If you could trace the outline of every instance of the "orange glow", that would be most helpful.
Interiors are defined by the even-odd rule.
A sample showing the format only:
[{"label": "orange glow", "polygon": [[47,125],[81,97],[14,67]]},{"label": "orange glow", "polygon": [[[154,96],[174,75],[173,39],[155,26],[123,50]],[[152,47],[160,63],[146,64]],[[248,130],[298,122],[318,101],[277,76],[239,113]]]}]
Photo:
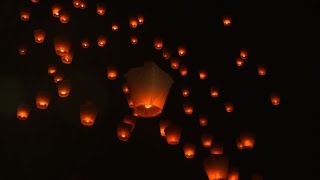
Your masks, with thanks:
[{"label": "orange glow", "polygon": [[190,92],[189,88],[188,87],[184,87],[183,89],[182,87],[182,93],[183,97],[188,97]]},{"label": "orange glow", "polygon": [[31,106],[26,104],[19,104],[17,110],[17,118],[20,120],[25,120],[27,119],[29,115],[31,110]]},{"label": "orange glow", "polygon": [[245,62],[244,59],[243,59],[239,57],[237,58],[236,59],[236,63],[238,67],[243,67]]},{"label": "orange glow", "polygon": [[182,46],[178,46],[177,51],[178,49],[178,55],[181,56],[185,56],[187,49],[186,51],[186,47],[181,45]]},{"label": "orange glow", "polygon": [[61,81],[63,81],[64,77],[64,73],[61,71],[56,71],[58,72],[54,73],[54,77],[52,78],[54,78],[54,82],[57,83]]},{"label": "orange glow", "polygon": [[224,16],[223,18],[223,22],[224,26],[228,27],[229,26],[231,25],[232,20],[230,16]]},{"label": "orange glow", "polygon": [[146,104],[144,105],[146,109],[148,109],[152,107],[152,105],[150,104]]},{"label": "orange glow", "polygon": [[210,152],[211,154],[222,155],[224,151],[223,146],[222,144],[218,143],[212,143],[210,150]]},{"label": "orange glow", "polygon": [[193,158],[195,153],[196,147],[194,144],[188,143],[186,144],[185,144],[183,148],[185,156],[187,159],[191,159]]},{"label": "orange glow", "polygon": [[125,115],[122,121],[123,122],[127,124],[130,124],[132,127],[131,131],[133,131],[136,123],[136,117],[135,117],[132,115]]},{"label": "orange glow", "polygon": [[213,135],[210,133],[204,133],[201,135],[201,139],[203,147],[211,147],[211,146],[213,139]]},{"label": "orange glow", "polygon": [[177,69],[178,69],[180,64],[180,60],[177,58],[171,58],[170,62],[171,68],[176,70]]},{"label": "orange glow", "polygon": [[119,140],[122,141],[128,141],[129,137],[130,139],[131,132],[133,128],[132,129],[132,125],[122,122],[120,122],[117,127],[117,135]]},{"label": "orange glow", "polygon": [[119,25],[117,23],[113,23],[111,28],[113,29],[111,30],[115,32],[119,30]]},{"label": "orange glow", "polygon": [[97,115],[97,111],[95,105],[93,103],[89,102],[86,103],[81,105],[80,108],[80,117],[81,123],[85,126],[92,126],[94,123]]},{"label": "orange glow", "polygon": [[242,132],[244,133],[240,133],[240,135],[239,139],[242,145],[242,148],[245,149],[252,149],[254,147],[255,139],[255,135],[253,133],[247,132]]},{"label": "orange glow", "polygon": [[53,75],[56,73],[57,69],[56,65],[54,64],[49,64],[48,67],[48,75],[52,76]]},{"label": "orange glow", "polygon": [[20,12],[20,19],[23,21],[29,21],[31,15],[31,11],[29,9],[25,8],[23,9],[21,9]]},{"label": "orange glow", "polygon": [[276,94],[277,93],[272,93],[270,96],[270,98],[272,105],[277,106],[280,104],[280,95]]},{"label": "orange glow", "polygon": [[52,13],[53,17],[58,18],[60,18],[60,12],[63,8],[62,5],[61,5],[57,3],[55,3],[52,7]]},{"label": "orange glow", "polygon": [[71,63],[73,59],[73,52],[69,52],[71,53],[65,54],[65,55],[61,57],[62,63],[67,64],[71,64]]},{"label": "orange glow", "polygon": [[106,36],[102,35],[100,35],[99,37],[98,35],[97,42],[99,47],[104,47],[106,44],[107,40]]},{"label": "orange glow", "polygon": [[136,36],[130,36],[130,41],[132,45],[136,45],[138,42],[138,37]]},{"label": "orange glow", "polygon": [[40,0],[31,0],[31,2],[36,3],[40,2],[38,1]]},{"label": "orange glow", "polygon": [[34,38],[36,43],[43,43],[44,40],[46,35],[45,31],[41,29],[36,29],[38,30],[34,30]]},{"label": "orange glow", "polygon": [[73,4],[75,8],[80,8],[80,6],[81,0],[73,0]]},{"label": "orange glow", "polygon": [[68,97],[71,90],[71,85],[70,81],[64,80],[62,81],[57,83],[57,86],[59,97],[66,98],[64,97]]},{"label": "orange glow", "polygon": [[96,7],[97,5],[97,14],[102,16],[103,14],[104,16],[106,11],[106,7],[105,3],[99,2],[101,3],[97,3]]},{"label": "orange glow", "polygon": [[134,17],[130,17],[129,20],[129,24],[131,28],[136,28],[138,25],[138,20]]},{"label": "orange glow", "polygon": [[44,91],[41,91],[37,93],[36,100],[36,107],[39,109],[47,109],[48,106],[50,102],[51,98],[49,93]]},{"label": "orange glow", "polygon": [[261,76],[265,76],[267,73],[267,69],[265,65],[258,65],[258,74]]},{"label": "orange glow", "polygon": [[239,180],[239,172],[238,168],[230,168],[228,174],[228,180]]},{"label": "orange glow", "polygon": [[155,38],[153,42],[154,44],[154,48],[157,50],[161,50],[163,47],[164,43],[162,39],[158,37],[156,38]]},{"label": "orange glow", "polygon": [[205,80],[207,78],[207,74],[208,74],[206,70],[204,69],[200,69],[199,72],[199,77],[201,80]]},{"label": "orange glow", "polygon": [[225,108],[226,112],[230,113],[234,111],[234,107],[233,103],[229,102],[226,102],[225,104]]},{"label": "orange glow", "polygon": [[160,135],[163,137],[165,137],[165,130],[170,124],[171,126],[171,122],[168,120],[161,120],[159,123],[160,131]]},{"label": "orange glow", "polygon": [[141,25],[144,23],[144,16],[142,14],[138,14],[140,15],[137,15],[138,24]]},{"label": "orange glow", "polygon": [[87,7],[87,3],[86,0],[81,0],[80,5],[79,9],[80,8],[82,10],[83,10]]},{"label": "orange glow", "polygon": [[128,93],[129,95],[129,89],[127,84],[125,83],[122,84],[122,89],[123,93],[127,95]]},{"label": "orange glow", "polygon": [[54,39],[54,45],[56,54],[60,56],[63,56],[69,53],[71,46],[71,44],[69,40],[64,36],[56,36]]},{"label": "orange glow", "polygon": [[109,80],[115,80],[117,77],[117,72],[118,74],[117,69],[117,68],[113,66],[109,66],[107,69],[107,75]]},{"label": "orange glow", "polygon": [[229,162],[227,157],[223,155],[216,155],[210,154],[203,162],[204,168],[206,173],[209,180],[226,180],[228,171]]},{"label": "orange glow", "polygon": [[244,149],[244,147],[242,143],[238,137],[236,140],[237,149],[240,150]]},{"label": "orange glow", "polygon": [[23,44],[24,45],[20,45],[18,48],[18,51],[20,55],[26,55],[27,53],[27,46]]},{"label": "orange glow", "polygon": [[132,100],[129,96],[127,99],[128,103],[128,105],[130,108],[134,108],[134,105]]},{"label": "orange glow", "polygon": [[207,126],[208,120],[208,115],[204,114],[200,114],[199,117],[199,122],[201,126]]},{"label": "orange glow", "polygon": [[162,51],[162,55],[163,59],[167,60],[170,59],[171,55],[171,51],[167,48],[163,48]]},{"label": "orange glow", "polygon": [[182,64],[179,68],[179,69],[181,76],[186,76],[188,72],[188,66],[184,64]]},{"label": "orange glow", "polygon": [[69,23],[71,16],[71,15],[68,11],[64,10],[60,10],[59,12],[59,16],[60,22],[64,24]]},{"label": "orange glow", "polygon": [[83,38],[81,42],[82,48],[89,48],[90,44],[90,40],[88,38],[84,38],[84,40]]},{"label": "orange glow", "polygon": [[248,51],[245,49],[241,49],[240,52],[240,58],[244,59],[244,60],[248,58]]},{"label": "orange glow", "polygon": [[179,143],[182,131],[182,128],[180,126],[174,125],[173,126],[172,124],[167,127],[166,127],[164,131],[165,131],[165,136],[168,144],[171,145],[178,145]]},{"label": "orange glow", "polygon": [[193,113],[193,104],[190,102],[185,102],[184,104],[183,102],[183,107],[185,114],[190,115]]},{"label": "orange glow", "polygon": [[219,89],[217,87],[213,86],[211,86],[210,89],[210,93],[211,97],[215,98],[219,96]]}]

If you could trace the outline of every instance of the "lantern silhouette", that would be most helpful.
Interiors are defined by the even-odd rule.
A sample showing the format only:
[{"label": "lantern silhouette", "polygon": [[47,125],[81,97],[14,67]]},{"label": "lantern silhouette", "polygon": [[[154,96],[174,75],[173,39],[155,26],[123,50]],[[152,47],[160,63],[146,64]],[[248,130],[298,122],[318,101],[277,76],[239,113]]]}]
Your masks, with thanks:
[{"label": "lantern silhouette", "polygon": [[163,59],[167,60],[170,59],[171,55],[171,51],[167,48],[163,48],[162,51],[162,55]]},{"label": "lantern silhouette", "polygon": [[158,37],[156,38],[155,38],[153,42],[154,44],[154,48],[157,50],[161,50],[163,47],[164,43],[162,39]]},{"label": "lantern silhouette", "polygon": [[34,30],[34,38],[36,43],[43,43],[44,40],[46,35],[45,31],[41,29],[36,29],[38,30]]},{"label": "lantern silhouette", "polygon": [[201,139],[203,147],[211,147],[211,146],[213,139],[213,135],[210,133],[204,133],[201,135]]},{"label": "lantern silhouette", "polygon": [[115,80],[117,77],[118,71],[117,73],[117,68],[114,66],[111,66],[107,67],[107,76],[109,80]]},{"label": "lantern silhouette", "polygon": [[29,115],[31,110],[31,106],[26,104],[22,104],[24,103],[20,104],[19,104],[17,108],[17,118],[20,120],[25,120],[27,119]]},{"label": "lantern silhouette", "polygon": [[99,2],[101,3],[97,3],[96,7],[97,5],[97,14],[102,16],[103,14],[104,16],[106,11],[106,7],[105,3]]},{"label": "lantern silhouette", "polygon": [[236,58],[236,63],[238,67],[243,67],[244,65],[244,61],[245,63],[244,59],[243,59],[239,57]]},{"label": "lantern silhouette", "polygon": [[31,2],[36,3],[40,2],[38,1],[40,0],[31,0]]},{"label": "lantern silhouette", "polygon": [[190,93],[190,91],[188,87],[183,87],[182,89],[182,93],[183,97],[188,97]]},{"label": "lantern silhouette", "polygon": [[48,67],[48,75],[52,76],[56,73],[57,69],[56,65],[54,64],[49,64]]},{"label": "lantern silhouette", "polygon": [[132,127],[131,131],[133,131],[136,123],[136,117],[135,117],[132,115],[125,115],[122,121],[123,122],[127,124],[130,124]]},{"label": "lantern silhouette", "polygon": [[186,52],[186,47],[182,45],[180,46],[178,46],[177,51],[178,51],[178,55],[181,56],[185,56]]},{"label": "lantern silhouette", "polygon": [[229,162],[227,157],[223,155],[216,155],[210,154],[209,156],[204,159],[203,163],[205,171],[209,180],[225,180],[227,177]]},{"label": "lantern silhouette", "polygon": [[59,97],[65,98],[68,97],[71,90],[71,85],[70,81],[66,80],[64,80],[57,83],[57,85],[58,93]]},{"label": "lantern silhouette", "polygon": [[222,155],[224,151],[223,146],[221,143],[214,142],[214,144],[213,142],[210,148],[210,153],[213,154],[218,155]]},{"label": "lantern silhouette", "polygon": [[208,115],[204,114],[200,114],[199,117],[199,122],[201,126],[207,126],[208,120]]},{"label": "lantern silhouette", "polygon": [[272,105],[277,106],[280,104],[280,95],[276,93],[272,93],[270,96],[270,98]]},{"label": "lantern silhouette", "polygon": [[71,16],[70,12],[66,10],[60,10],[59,12],[59,16],[60,22],[64,24],[69,23]]},{"label": "lantern silhouette", "polygon": [[81,0],[73,0],[73,4],[75,8],[80,8],[80,6]]},{"label": "lantern silhouette", "polygon": [[190,115],[193,113],[193,104],[190,102],[185,102],[184,104],[183,102],[183,107],[185,114]]},{"label": "lantern silhouette", "polygon": [[27,46],[25,44],[21,44],[18,48],[18,51],[20,55],[26,55],[28,51],[27,50]]},{"label": "lantern silhouette", "polygon": [[229,168],[228,176],[228,180],[239,180],[239,172],[238,168]]},{"label": "lantern silhouette", "polygon": [[243,150],[244,148],[244,147],[239,137],[238,139],[237,137],[236,141],[236,145],[238,150]]},{"label": "lantern silhouette", "polygon": [[179,69],[181,76],[186,76],[188,72],[188,66],[184,64],[180,65]]},{"label": "lantern silhouette", "polygon": [[129,137],[130,139],[131,132],[133,128],[132,129],[132,125],[122,122],[120,122],[117,127],[117,135],[119,140],[122,141],[128,141]]},{"label": "lantern silhouette", "polygon": [[57,83],[61,81],[63,81],[64,77],[64,73],[63,72],[59,70],[60,71],[58,71],[55,73],[54,73],[53,77],[54,75],[53,79],[54,77],[54,82]]},{"label": "lantern silhouette", "polygon": [[71,63],[73,59],[73,52],[70,52],[61,57],[61,59],[62,63],[67,64],[71,64]]},{"label": "lantern silhouette", "polygon": [[86,0],[81,0],[80,3],[80,4],[79,8],[83,10],[84,9],[87,7],[87,3]]},{"label": "lantern silhouette", "polygon": [[60,12],[63,8],[62,5],[61,5],[57,3],[55,3],[52,7],[52,13],[53,17],[58,18],[60,18]]},{"label": "lantern silhouette", "polygon": [[171,145],[175,145],[179,144],[180,139],[182,131],[182,128],[180,126],[171,124],[167,127],[166,127],[164,131],[165,131],[165,136],[168,144]]},{"label": "lantern silhouette", "polygon": [[200,69],[199,72],[199,77],[201,80],[205,80],[207,77],[207,71],[204,69]]},{"label": "lantern silhouette", "polygon": [[265,65],[258,65],[258,74],[261,76],[265,76],[267,72],[267,69]]},{"label": "lantern silhouette", "polygon": [[225,108],[226,112],[230,113],[234,111],[234,107],[233,103],[229,102],[226,102],[225,104]]},{"label": "lantern silhouette", "polygon": [[193,158],[195,153],[196,147],[194,144],[188,143],[186,144],[185,144],[183,148],[185,156],[187,159],[191,159]]},{"label": "lantern silhouette", "polygon": [[213,86],[211,86],[210,89],[210,93],[211,97],[215,98],[219,96],[219,89],[217,87]]},{"label": "lantern silhouette", "polygon": [[20,10],[20,19],[23,21],[29,21],[31,14],[31,13],[30,9],[24,8]]},{"label": "lantern silhouette", "polygon": [[243,132],[239,134],[241,135],[240,136],[239,139],[243,147],[243,149],[252,149],[254,147],[255,139],[255,135],[253,133],[247,132]]},{"label": "lantern silhouette", "polygon": [[69,40],[64,36],[56,36],[54,39],[54,45],[56,54],[60,56],[63,56],[69,53],[70,52],[71,44]]},{"label": "lantern silhouette", "polygon": [[223,19],[223,23],[225,27],[226,27],[230,26],[232,21],[231,16],[224,16]]},{"label": "lantern silhouette", "polygon": [[85,126],[92,126],[94,123],[97,115],[97,111],[95,106],[92,102],[88,102],[86,103],[81,105],[80,108],[80,117],[81,123]]},{"label": "lantern silhouette", "polygon": [[172,124],[171,123],[169,120],[161,120],[159,123],[160,131],[160,135],[163,137],[165,137],[165,129]]},{"label": "lantern silhouette", "polygon": [[177,69],[178,69],[180,64],[180,60],[177,58],[171,58],[170,62],[171,68],[176,70]]},{"label": "lantern silhouette", "polygon": [[88,38],[84,38],[84,40],[83,38],[81,42],[82,48],[86,48],[84,49],[89,48],[90,44],[90,40]]},{"label": "lantern silhouette", "polygon": [[158,67],[156,63],[152,62],[146,62],[143,67],[134,68],[130,70],[125,75],[126,80],[129,88],[135,111],[139,116],[144,117],[154,117],[161,114],[163,108],[168,94],[173,83],[174,82],[170,75],[165,72],[160,68]]},{"label": "lantern silhouette", "polygon": [[253,174],[252,176],[252,180],[263,180],[263,177],[259,174]]},{"label": "lantern silhouette", "polygon": [[117,23],[113,23],[111,28],[113,29],[111,30],[115,32],[119,30],[119,25]]},{"label": "lantern silhouette", "polygon": [[129,91],[130,92],[127,84],[125,83],[122,84],[122,89],[123,93],[127,95],[128,93],[129,95]]},{"label": "lantern silhouette", "polygon": [[[134,105],[132,100],[130,96],[127,96],[127,99],[128,105],[130,108],[134,108]],[[136,112],[135,111],[135,113],[136,113]]]},{"label": "lantern silhouette", "polygon": [[130,41],[132,45],[136,45],[138,42],[138,37],[136,36],[130,36]]},{"label": "lantern silhouette", "polygon": [[98,35],[97,42],[99,47],[104,47],[106,45],[107,39],[104,35],[100,35],[99,37]]},{"label": "lantern silhouette", "polygon": [[136,28],[138,25],[138,20],[134,17],[130,17],[129,20],[129,24],[131,28]]},{"label": "lantern silhouette", "polygon": [[36,107],[39,109],[43,109],[41,110],[47,109],[47,108],[49,105],[51,98],[49,93],[45,91],[40,91],[37,93],[36,100]]},{"label": "lantern silhouette", "polygon": [[245,49],[241,49],[240,52],[240,58],[244,59],[244,60],[248,58],[248,51]]},{"label": "lantern silhouette", "polygon": [[142,14],[138,14],[137,16],[138,24],[141,25],[144,23],[144,16]]}]

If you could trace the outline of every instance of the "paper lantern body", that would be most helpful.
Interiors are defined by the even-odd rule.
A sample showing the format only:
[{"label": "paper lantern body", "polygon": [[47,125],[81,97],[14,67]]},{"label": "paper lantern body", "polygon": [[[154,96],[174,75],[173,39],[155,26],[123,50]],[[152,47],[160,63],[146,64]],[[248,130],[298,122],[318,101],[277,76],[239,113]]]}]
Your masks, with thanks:
[{"label": "paper lantern body", "polygon": [[30,105],[24,104],[19,104],[18,108],[17,109],[17,118],[20,120],[26,120],[28,117],[30,113],[31,109]]},{"label": "paper lantern body", "polygon": [[228,171],[229,162],[226,156],[222,155],[214,155],[210,154],[207,158],[205,158],[203,163],[205,171],[207,175],[209,180],[226,180]]}]

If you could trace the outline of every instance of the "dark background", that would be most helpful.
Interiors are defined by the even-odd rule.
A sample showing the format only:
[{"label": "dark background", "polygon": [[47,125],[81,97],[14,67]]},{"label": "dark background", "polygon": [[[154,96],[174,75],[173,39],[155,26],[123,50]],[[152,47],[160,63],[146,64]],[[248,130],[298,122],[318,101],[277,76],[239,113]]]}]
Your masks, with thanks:
[{"label": "dark background", "polygon": [[[222,141],[231,166],[239,167],[241,180],[250,179],[252,173],[261,173],[266,180],[313,177],[317,176],[316,166],[312,166],[312,162],[317,159],[318,151],[315,147],[317,138],[315,122],[320,116],[312,114],[317,110],[318,95],[315,87],[317,82],[316,63],[319,59],[319,42],[317,25],[320,8],[316,1],[293,1],[287,2],[267,1],[263,2],[177,1],[107,1],[107,11],[105,16],[98,16],[95,7],[97,0],[89,1],[86,10],[75,9],[72,5],[72,1],[50,1],[42,0],[36,5],[27,0],[14,1],[1,1],[2,40],[1,77],[0,113],[1,117],[0,134],[0,179],[178,179],[207,179],[201,161],[209,154],[209,150],[201,146],[200,136],[201,132],[212,132],[216,140]],[[142,65],[145,60],[153,60],[174,78],[175,82],[172,87],[162,114],[158,117],[149,119],[138,118],[135,129],[128,142],[120,142],[116,136],[116,126],[123,116],[131,112],[121,88],[124,79],[122,75],[133,67]],[[188,77],[181,77],[178,71],[170,68],[169,62],[162,59],[160,51],[154,50],[152,41],[156,36],[163,37],[166,46],[177,56],[176,47],[181,44],[187,45],[187,55],[181,59],[189,68]],[[47,75],[47,67],[48,63],[55,63],[65,72],[65,78],[72,81],[71,95],[66,99],[59,98],[52,78]],[[53,37],[58,34],[66,34],[72,39],[75,55],[72,64],[65,66],[54,52]],[[179,146],[169,146],[164,139],[160,137],[158,124],[160,119],[168,119],[183,126],[183,133]],[[85,127],[80,124],[79,105],[86,100],[92,100],[98,106],[98,116],[93,127]],[[235,145],[235,139],[244,129],[256,133],[256,143],[254,150],[238,151]],[[73,13],[69,24],[61,24],[58,19],[52,18],[51,5],[55,2],[60,2]],[[53,95],[48,110],[39,110],[35,108],[35,95],[38,90],[48,90]],[[194,114],[190,116],[184,115],[182,105],[185,99],[180,92],[183,85],[191,86],[191,96],[187,99],[195,104]],[[33,109],[27,121],[16,120],[16,107],[21,102],[32,103]],[[185,142],[194,142],[197,146],[195,158],[190,160],[185,158],[182,149]],[[129,29],[128,18],[139,13],[145,14],[145,23],[135,29]],[[248,48],[249,56],[244,68],[238,68],[234,62],[241,48]],[[35,44],[32,31],[42,27],[47,33],[44,44]],[[107,65],[116,65],[119,70],[119,76],[116,81],[109,81],[106,76]],[[32,14],[29,22],[22,22],[19,18],[19,10],[22,6],[31,8]],[[279,107],[272,106],[269,99],[270,92],[279,92],[281,96],[281,103]],[[197,116],[201,113],[209,113],[209,123],[207,127],[199,127]],[[217,99],[212,99],[209,94],[210,85],[218,85],[221,90],[221,96]],[[97,46],[95,37],[104,33],[108,38],[107,44],[103,49]],[[260,63],[268,65],[267,77],[258,77],[256,67]],[[17,46],[23,42],[28,43],[28,53],[25,57],[18,54]],[[197,74],[197,70],[204,67],[208,70],[208,80],[200,81]],[[235,111],[231,114],[225,112],[223,102],[231,100],[235,106]],[[223,26],[221,16],[232,15],[232,25],[227,28]],[[80,39],[87,37],[92,41],[89,49],[81,49]],[[129,38],[131,34],[139,36],[139,42],[135,47],[130,44]],[[111,32],[111,22],[118,22],[121,28],[118,32]]]}]

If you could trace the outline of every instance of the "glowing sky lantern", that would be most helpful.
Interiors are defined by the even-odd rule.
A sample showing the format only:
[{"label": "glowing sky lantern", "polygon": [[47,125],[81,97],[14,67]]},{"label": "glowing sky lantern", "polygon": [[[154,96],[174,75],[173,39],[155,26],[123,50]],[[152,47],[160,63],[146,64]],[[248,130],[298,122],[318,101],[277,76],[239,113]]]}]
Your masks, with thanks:
[{"label": "glowing sky lantern", "polygon": [[29,21],[31,14],[31,13],[30,9],[26,8],[24,8],[20,10],[20,17],[21,21]]},{"label": "glowing sky lantern", "polygon": [[183,87],[181,91],[181,92],[183,96],[184,97],[188,97],[190,93],[190,89],[187,87]]},{"label": "glowing sky lantern", "polygon": [[107,76],[109,80],[115,80],[117,77],[118,72],[116,67],[114,66],[108,66],[107,69]]},{"label": "glowing sky lantern", "polygon": [[71,90],[71,86],[72,88],[70,81],[66,80],[64,80],[57,83],[57,85],[58,93],[59,97],[64,98],[68,97]]},{"label": "glowing sky lantern", "polygon": [[115,32],[119,30],[119,25],[116,23],[112,23],[112,24],[111,28],[113,32]]},{"label": "glowing sky lantern", "polygon": [[20,46],[19,44],[18,51],[20,55],[26,55],[28,51],[27,49],[27,45],[25,44],[21,44]]},{"label": "glowing sky lantern", "polygon": [[86,9],[87,5],[87,4],[86,0],[80,0],[80,3],[79,8],[82,10]]},{"label": "glowing sky lantern", "polygon": [[58,18],[60,18],[60,12],[63,8],[61,4],[55,3],[52,7],[52,13],[53,17]]},{"label": "glowing sky lantern", "polygon": [[129,91],[130,92],[127,84],[125,83],[122,84],[122,89],[123,93],[127,95],[128,93],[129,95]]},{"label": "glowing sky lantern", "polygon": [[132,45],[136,45],[138,42],[138,37],[133,35],[131,36],[130,37],[130,41]]},{"label": "glowing sky lantern", "polygon": [[58,71],[54,73],[53,78],[54,78],[54,82],[57,83],[61,81],[63,81],[64,77],[64,75],[63,71],[59,70]]},{"label": "glowing sky lantern", "polygon": [[69,40],[66,36],[59,35],[59,36],[54,37],[54,45],[56,54],[60,56],[63,56],[69,53],[70,52],[71,44]]},{"label": "glowing sky lantern", "polygon": [[97,5],[97,14],[102,16],[105,15],[106,9],[106,4],[101,2],[97,3],[96,7]]},{"label": "glowing sky lantern", "polygon": [[280,105],[280,95],[276,93],[271,93],[270,98],[272,105],[276,106]]},{"label": "glowing sky lantern", "polygon": [[71,64],[71,63],[73,59],[73,52],[70,52],[61,57],[61,59],[62,63],[67,64]]},{"label": "glowing sky lantern", "polygon": [[244,60],[248,58],[248,50],[243,48],[243,49],[240,50],[240,58],[244,59]]},{"label": "glowing sky lantern", "polygon": [[267,69],[265,65],[258,65],[257,69],[258,71],[258,75],[263,76],[265,76],[267,73]]},{"label": "glowing sky lantern", "polygon": [[48,75],[53,76],[57,71],[57,66],[54,64],[49,64],[48,67]]},{"label": "glowing sky lantern", "polygon": [[86,48],[84,49],[89,48],[90,44],[90,40],[87,38],[83,38],[81,42],[82,48]]},{"label": "glowing sky lantern", "polygon": [[207,126],[208,120],[208,115],[206,114],[200,114],[199,117],[199,122],[201,126]]},{"label": "glowing sky lantern", "polygon": [[179,71],[181,76],[186,76],[188,72],[188,66],[184,64],[182,64],[181,66],[180,64]]},{"label": "glowing sky lantern", "polygon": [[94,123],[96,119],[97,114],[97,110],[95,106],[92,102],[86,102],[86,103],[81,105],[80,108],[80,117],[81,123],[85,126],[92,126]]},{"label": "glowing sky lantern", "polygon": [[18,105],[17,112],[17,118],[20,120],[25,120],[27,119],[29,115],[31,110],[31,106],[27,104],[22,103]]},{"label": "glowing sky lantern", "polygon": [[229,26],[231,25],[232,21],[231,16],[225,16],[222,18],[224,26],[228,27]]},{"label": "glowing sky lantern", "polygon": [[225,104],[225,108],[226,112],[230,113],[234,111],[234,106],[232,102],[225,102],[224,106]]},{"label": "glowing sky lantern", "polygon": [[31,0],[32,3],[38,3],[40,1],[38,0]]},{"label": "glowing sky lantern", "polygon": [[144,23],[144,16],[142,14],[138,14],[137,16],[138,24],[141,25]]},{"label": "glowing sky lantern", "polygon": [[168,60],[171,58],[171,51],[167,48],[166,47],[162,49],[162,55],[163,59]]},{"label": "glowing sky lantern", "polygon": [[203,147],[211,147],[213,140],[213,135],[210,133],[204,133],[201,135],[201,139]]},{"label": "glowing sky lantern", "polygon": [[187,51],[185,46],[184,45],[180,45],[179,47],[178,45],[177,52],[178,50],[178,55],[181,56],[185,56],[185,55]]},{"label": "glowing sky lantern", "polygon": [[218,142],[214,142],[211,144],[210,151],[211,154],[222,155],[224,151],[223,144]]},{"label": "glowing sky lantern", "polygon": [[44,39],[45,39],[46,35],[45,31],[42,29],[38,29],[33,31],[34,33],[34,39],[36,43],[43,43]]},{"label": "glowing sky lantern", "polygon": [[195,153],[196,147],[195,145],[190,143],[186,143],[183,148],[185,156],[187,159],[192,159],[194,157]]},{"label": "glowing sky lantern", "polygon": [[107,37],[103,35],[99,35],[97,39],[97,43],[99,47],[104,47],[105,46],[107,41]]},{"label": "glowing sky lantern", "polygon": [[130,137],[132,128],[132,126],[133,125],[129,124],[123,122],[120,122],[117,127],[117,136],[120,141],[128,141]]},{"label": "glowing sky lantern", "polygon": [[210,154],[209,156],[204,159],[203,163],[205,171],[209,180],[226,180],[228,172],[229,162],[228,158],[226,156],[222,155],[216,155]]},{"label": "glowing sky lantern", "polygon": [[165,137],[165,130],[170,124],[171,126],[171,121],[167,120],[162,120],[159,122],[160,134],[162,137]]},{"label": "glowing sky lantern", "polygon": [[162,38],[158,37],[156,37],[153,42],[155,50],[156,49],[157,50],[161,50],[163,47],[164,43]]},{"label": "glowing sky lantern", "polygon": [[211,97],[215,98],[219,96],[219,88],[215,86],[211,86],[210,89],[210,93]]},{"label": "glowing sky lantern", "polygon": [[75,8],[80,8],[80,6],[81,0],[73,0],[73,4]]},{"label": "glowing sky lantern", "polygon": [[189,115],[193,114],[193,104],[190,102],[185,102],[184,104],[183,102],[183,107],[185,114]]},{"label": "glowing sky lantern", "polygon": [[59,18],[61,23],[65,24],[69,23],[70,19],[71,19],[71,15],[69,11],[65,10],[60,10],[59,13]]},{"label": "glowing sky lantern", "polygon": [[233,168],[229,168],[228,175],[228,180],[239,180],[239,169],[234,167]]},{"label": "glowing sky lantern", "polygon": [[50,92],[43,91],[39,91],[36,96],[36,106],[37,108],[42,110],[47,109],[47,108],[49,105],[51,98],[51,97],[49,93]]},{"label": "glowing sky lantern", "polygon": [[241,132],[239,138],[240,141],[242,145],[243,150],[244,149],[252,149],[254,147],[255,139],[255,135],[253,133],[249,132]]},{"label": "glowing sky lantern", "polygon": [[171,124],[172,125],[167,126],[164,131],[165,131],[165,136],[168,144],[171,145],[177,145],[179,144],[182,131],[182,128],[180,126]]},{"label": "glowing sky lantern", "polygon": [[172,57],[170,60],[170,62],[171,68],[175,70],[179,68],[180,64],[180,59],[176,57]]},{"label": "glowing sky lantern", "polygon": [[207,71],[206,69],[200,69],[199,72],[199,77],[201,80],[205,80],[207,77],[208,72]]},{"label": "glowing sky lantern", "polygon": [[236,63],[238,67],[243,67],[245,62],[245,60],[239,57],[236,58]]},{"label": "glowing sky lantern", "polygon": [[138,25],[138,21],[136,17],[129,17],[129,22],[130,28],[136,28]]}]

